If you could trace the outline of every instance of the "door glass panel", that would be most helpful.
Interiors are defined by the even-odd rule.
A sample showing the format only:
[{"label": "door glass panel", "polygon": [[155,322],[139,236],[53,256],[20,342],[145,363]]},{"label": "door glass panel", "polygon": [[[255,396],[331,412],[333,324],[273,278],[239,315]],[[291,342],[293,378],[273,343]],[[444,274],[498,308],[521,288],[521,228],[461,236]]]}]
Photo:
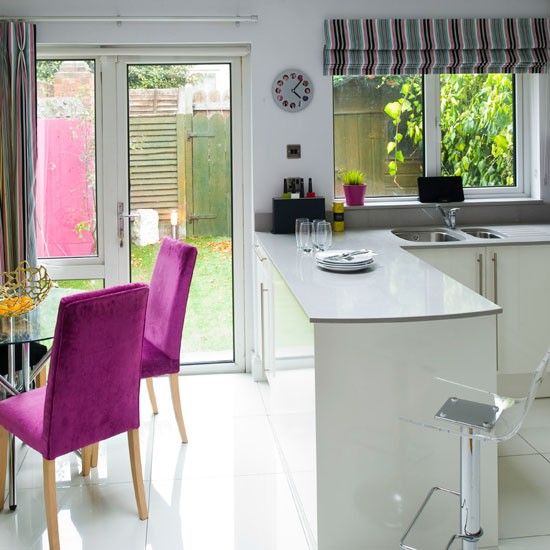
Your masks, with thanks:
[{"label": "door glass panel", "polygon": [[95,64],[93,60],[38,60],[37,65],[37,149],[38,153],[36,176],[36,219],[37,255],[42,258],[89,256],[97,256],[96,209],[96,145],[95,112]]},{"label": "door glass panel", "polygon": [[128,66],[129,144],[129,182],[130,210],[140,216],[132,221],[130,263],[131,281],[149,282],[162,237],[171,236],[197,247],[198,255],[189,298],[182,341],[181,363],[206,363],[234,361],[232,217],[230,64],[132,64]]},{"label": "door glass panel", "polygon": [[62,288],[75,289],[81,291],[87,291],[103,289],[105,285],[103,279],[64,279],[55,281],[58,287]]}]

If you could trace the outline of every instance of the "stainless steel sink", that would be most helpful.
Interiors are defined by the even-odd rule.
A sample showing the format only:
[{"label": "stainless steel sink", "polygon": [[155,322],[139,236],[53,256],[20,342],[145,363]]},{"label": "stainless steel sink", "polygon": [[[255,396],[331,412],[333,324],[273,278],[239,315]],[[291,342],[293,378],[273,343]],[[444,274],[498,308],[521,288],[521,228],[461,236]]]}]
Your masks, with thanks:
[{"label": "stainless steel sink", "polygon": [[391,233],[402,239],[414,242],[447,242],[464,240],[461,236],[451,233],[444,229],[435,229],[431,230],[427,229],[420,229],[416,230],[410,229],[394,229]]},{"label": "stainless steel sink", "polygon": [[475,228],[460,228],[463,232],[474,237],[482,239],[500,239],[506,237],[506,235],[490,229],[477,227]]}]

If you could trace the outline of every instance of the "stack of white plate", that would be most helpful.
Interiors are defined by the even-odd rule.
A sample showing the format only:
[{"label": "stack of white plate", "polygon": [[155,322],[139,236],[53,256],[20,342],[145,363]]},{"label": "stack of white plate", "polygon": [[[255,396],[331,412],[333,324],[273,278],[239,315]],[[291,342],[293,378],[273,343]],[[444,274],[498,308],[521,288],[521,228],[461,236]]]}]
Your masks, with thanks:
[{"label": "stack of white plate", "polygon": [[316,253],[316,263],[320,268],[336,272],[350,272],[363,270],[370,266],[374,261],[375,253],[371,250],[361,249],[363,250],[333,250]]}]

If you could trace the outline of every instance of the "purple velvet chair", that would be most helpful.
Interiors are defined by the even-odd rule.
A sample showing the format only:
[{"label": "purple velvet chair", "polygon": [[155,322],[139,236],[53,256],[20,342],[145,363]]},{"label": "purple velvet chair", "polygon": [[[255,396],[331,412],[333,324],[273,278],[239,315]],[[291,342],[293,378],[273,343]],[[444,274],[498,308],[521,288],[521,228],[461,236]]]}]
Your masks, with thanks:
[{"label": "purple velvet chair", "polygon": [[172,402],[182,442],[187,444],[187,436],[181,408],[179,388],[180,350],[187,302],[197,255],[197,249],[190,245],[165,237],[162,242],[151,279],[145,326],[141,376],[145,379],[154,414],[158,413],[152,378],[163,375],[169,375]]},{"label": "purple velvet chair", "polygon": [[[154,415],[159,413],[152,378],[168,374],[173,407],[182,443],[187,443],[187,436],[182,413],[179,387],[180,349],[187,302],[197,255],[197,248],[167,237],[162,240],[150,283],[141,364],[141,377],[146,379],[146,384]],[[99,441],[91,449],[91,467],[97,467]]]},{"label": "purple velvet chair", "polygon": [[92,292],[77,294],[61,299],[52,350],[48,383],[46,387],[23,393],[0,402],[0,493],[2,505],[5,485],[8,432],[14,435],[43,455],[44,495],[50,549],[59,549],[59,541],[55,479],[55,458],[83,447],[83,474],[89,461],[92,443],[127,431],[134,490],[140,519],[146,519],[148,514],[145,500],[139,446],[139,394],[141,357],[148,292],[147,284],[129,284]]}]

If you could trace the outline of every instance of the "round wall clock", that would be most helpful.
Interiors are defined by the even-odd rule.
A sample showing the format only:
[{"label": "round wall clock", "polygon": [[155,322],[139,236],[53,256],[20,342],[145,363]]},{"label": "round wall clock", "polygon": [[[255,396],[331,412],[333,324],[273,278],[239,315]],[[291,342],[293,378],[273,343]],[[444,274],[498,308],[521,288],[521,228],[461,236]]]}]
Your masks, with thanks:
[{"label": "round wall clock", "polygon": [[295,69],[289,69],[278,74],[274,80],[272,87],[272,93],[275,103],[282,109],[288,112],[297,112],[307,107],[311,102],[313,94],[313,86],[310,78],[302,71]]}]

